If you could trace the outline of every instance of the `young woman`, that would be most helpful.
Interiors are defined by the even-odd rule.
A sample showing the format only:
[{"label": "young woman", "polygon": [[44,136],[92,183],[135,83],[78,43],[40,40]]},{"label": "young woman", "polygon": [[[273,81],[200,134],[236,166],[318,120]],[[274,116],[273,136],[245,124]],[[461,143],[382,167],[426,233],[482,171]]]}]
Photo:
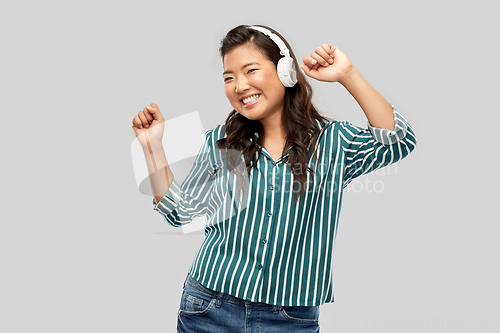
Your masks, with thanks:
[{"label": "young woman", "polygon": [[185,282],[178,317],[178,332],[319,332],[319,305],[333,301],[332,257],[344,188],[355,178],[403,159],[416,147],[416,136],[406,119],[375,90],[367,82],[339,48],[331,44],[323,44],[302,59],[300,67],[307,76],[320,81],[341,83],[360,105],[368,120],[367,128],[355,126],[346,121],[332,121],[320,115],[311,103],[311,87],[299,69],[297,61],[288,43],[275,31],[267,27],[242,25],[230,30],[221,43],[220,51],[223,61],[224,92],[233,108],[224,124],[206,132],[205,141],[186,179],[179,185],[170,171],[161,142],[164,120],[156,103],[147,106],[134,117],[133,130],[144,148],[154,194],[153,207],[173,226],[178,227],[191,222],[194,217],[206,215],[205,238],[194,259]]}]

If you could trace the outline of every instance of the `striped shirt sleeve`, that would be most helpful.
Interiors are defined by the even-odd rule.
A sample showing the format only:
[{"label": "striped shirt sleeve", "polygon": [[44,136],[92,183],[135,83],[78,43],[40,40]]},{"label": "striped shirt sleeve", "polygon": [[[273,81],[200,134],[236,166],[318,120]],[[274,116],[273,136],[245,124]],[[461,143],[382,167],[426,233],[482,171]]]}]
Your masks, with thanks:
[{"label": "striped shirt sleeve", "polygon": [[215,168],[213,166],[212,146],[213,142],[213,130],[210,130],[205,133],[205,141],[200,149],[196,158],[186,178],[181,184],[174,178],[169,189],[161,200],[157,204],[153,198],[153,209],[161,214],[169,224],[175,227],[179,227],[189,223],[196,217],[205,215],[207,210],[207,205],[209,200],[214,179]]},{"label": "striped shirt sleeve", "polygon": [[407,156],[415,149],[417,141],[415,134],[411,126],[393,105],[394,118],[395,120],[395,128],[391,130],[376,128],[369,124],[367,129],[353,125],[347,121],[340,122],[339,134],[345,155],[344,187],[346,187],[353,179],[388,165],[398,162]]},{"label": "striped shirt sleeve", "polygon": [[395,124],[394,130],[390,130],[374,127],[367,121],[368,128],[372,135],[374,139],[384,145],[390,145],[402,140],[405,136],[408,128],[406,119],[401,115],[393,105],[391,105],[393,109]]}]

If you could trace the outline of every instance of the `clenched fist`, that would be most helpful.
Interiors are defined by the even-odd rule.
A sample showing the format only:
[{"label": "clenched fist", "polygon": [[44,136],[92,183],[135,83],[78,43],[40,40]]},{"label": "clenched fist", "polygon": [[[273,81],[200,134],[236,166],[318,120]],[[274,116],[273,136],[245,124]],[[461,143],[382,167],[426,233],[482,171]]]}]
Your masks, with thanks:
[{"label": "clenched fist", "polygon": [[139,142],[143,146],[147,146],[149,142],[153,142],[160,143],[162,139],[164,130],[164,118],[160,112],[159,108],[155,103],[151,103],[151,105],[147,106],[134,117],[132,127]]},{"label": "clenched fist", "polygon": [[316,50],[311,55],[303,57],[303,64],[300,65],[306,75],[317,80],[328,82],[338,82],[342,83],[342,81],[354,67],[348,58],[338,47],[331,44],[326,43],[314,49]]}]

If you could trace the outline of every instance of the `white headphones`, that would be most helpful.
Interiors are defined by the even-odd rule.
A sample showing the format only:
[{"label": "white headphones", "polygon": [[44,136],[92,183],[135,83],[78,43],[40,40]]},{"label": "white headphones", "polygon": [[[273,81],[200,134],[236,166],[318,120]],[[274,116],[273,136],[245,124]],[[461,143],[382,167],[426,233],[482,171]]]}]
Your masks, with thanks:
[{"label": "white headphones", "polygon": [[277,44],[280,49],[280,53],[283,57],[279,61],[277,65],[277,70],[278,76],[280,80],[285,87],[293,87],[297,83],[296,72],[293,60],[288,49],[285,44],[277,35],[273,33],[269,30],[265,28],[257,26],[250,26],[246,28],[259,31],[266,35]]}]

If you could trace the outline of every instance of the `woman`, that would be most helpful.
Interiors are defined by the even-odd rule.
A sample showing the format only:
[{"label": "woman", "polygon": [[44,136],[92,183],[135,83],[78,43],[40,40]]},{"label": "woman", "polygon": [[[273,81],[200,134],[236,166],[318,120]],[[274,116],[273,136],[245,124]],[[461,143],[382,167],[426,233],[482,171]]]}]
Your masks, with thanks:
[{"label": "woman", "polygon": [[134,117],[133,128],[144,149],[154,194],[153,207],[173,226],[184,226],[196,216],[207,215],[204,241],[194,259],[185,282],[178,317],[178,332],[319,332],[319,305],[333,301],[332,257],[343,190],[354,178],[396,162],[407,156],[417,146],[413,130],[403,116],[374,89],[370,86],[339,48],[330,44],[322,44],[309,56],[305,56],[300,67],[307,76],[320,81],[341,83],[357,101],[368,119],[367,129],[342,121],[331,121],[319,114],[311,103],[312,92],[288,43],[275,31],[267,27],[242,25],[231,30],[221,42],[220,52],[223,60],[225,94],[234,109],[223,124],[206,132],[205,141],[187,177],[181,185],[173,178],[167,163],[161,141],[164,120],[156,103],[147,106]]}]

